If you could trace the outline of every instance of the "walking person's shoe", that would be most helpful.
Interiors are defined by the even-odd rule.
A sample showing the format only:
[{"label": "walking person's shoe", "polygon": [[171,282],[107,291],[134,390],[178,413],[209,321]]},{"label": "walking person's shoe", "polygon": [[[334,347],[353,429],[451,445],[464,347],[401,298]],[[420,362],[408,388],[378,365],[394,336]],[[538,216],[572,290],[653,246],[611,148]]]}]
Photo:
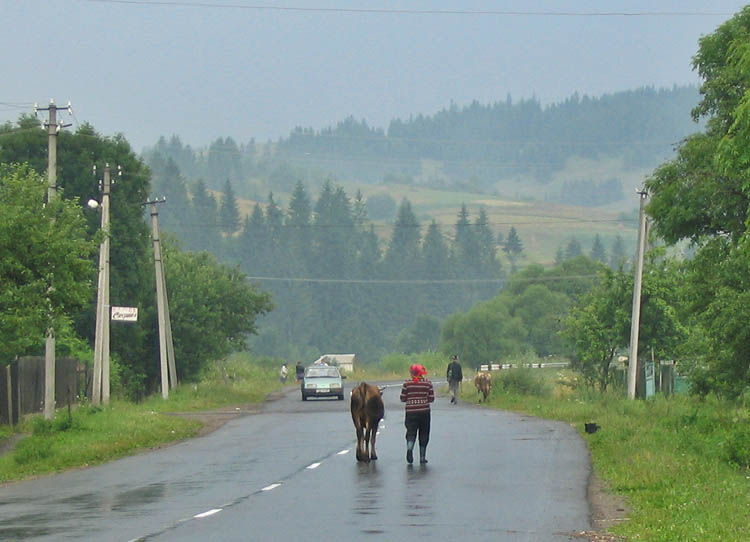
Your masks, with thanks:
[{"label": "walking person's shoe", "polygon": [[412,464],[413,462],[413,449],[415,442],[413,441],[407,441],[407,448],[406,459],[408,464]]},{"label": "walking person's shoe", "polygon": [[420,446],[420,464],[427,464],[428,462],[426,458],[426,446]]}]

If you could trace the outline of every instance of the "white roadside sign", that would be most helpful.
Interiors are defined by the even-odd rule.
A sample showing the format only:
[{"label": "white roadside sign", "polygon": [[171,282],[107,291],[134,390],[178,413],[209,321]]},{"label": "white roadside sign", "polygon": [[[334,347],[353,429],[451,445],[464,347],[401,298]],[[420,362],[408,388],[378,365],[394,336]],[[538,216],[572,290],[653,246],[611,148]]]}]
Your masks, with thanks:
[{"label": "white roadside sign", "polygon": [[138,320],[138,307],[127,307],[111,306],[111,321],[121,321],[134,322]]}]

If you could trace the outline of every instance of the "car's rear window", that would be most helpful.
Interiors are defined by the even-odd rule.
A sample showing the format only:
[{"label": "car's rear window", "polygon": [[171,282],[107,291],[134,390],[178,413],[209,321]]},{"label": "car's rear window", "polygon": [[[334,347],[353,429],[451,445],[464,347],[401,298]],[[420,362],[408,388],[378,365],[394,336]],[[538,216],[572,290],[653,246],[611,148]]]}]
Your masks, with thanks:
[{"label": "car's rear window", "polygon": [[336,368],[324,367],[311,367],[307,369],[305,376],[308,377],[328,377],[335,378],[339,377],[339,373]]}]

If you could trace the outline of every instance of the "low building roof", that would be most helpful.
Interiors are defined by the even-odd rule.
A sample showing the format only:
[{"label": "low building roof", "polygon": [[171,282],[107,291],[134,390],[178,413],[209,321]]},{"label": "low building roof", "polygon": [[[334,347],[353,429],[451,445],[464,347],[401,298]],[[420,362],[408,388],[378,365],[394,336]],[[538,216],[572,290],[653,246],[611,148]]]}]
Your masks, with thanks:
[{"label": "low building roof", "polygon": [[325,354],[316,360],[313,364],[328,363],[333,363],[339,365],[353,365],[356,359],[356,354]]}]

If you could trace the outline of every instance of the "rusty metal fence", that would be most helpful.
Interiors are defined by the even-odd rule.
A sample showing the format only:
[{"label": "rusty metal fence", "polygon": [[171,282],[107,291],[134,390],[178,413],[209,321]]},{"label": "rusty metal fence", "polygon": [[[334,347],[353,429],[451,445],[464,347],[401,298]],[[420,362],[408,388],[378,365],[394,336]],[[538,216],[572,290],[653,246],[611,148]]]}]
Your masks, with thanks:
[{"label": "rusty metal fence", "polygon": [[[0,366],[0,423],[7,424],[11,421],[14,425],[26,414],[43,412],[44,406],[44,376],[45,362],[44,357],[22,357],[7,366]],[[75,404],[79,398],[79,393],[87,389],[88,372],[86,366],[74,358],[57,358],[55,370],[55,395],[56,407],[60,408],[68,404]]]}]

